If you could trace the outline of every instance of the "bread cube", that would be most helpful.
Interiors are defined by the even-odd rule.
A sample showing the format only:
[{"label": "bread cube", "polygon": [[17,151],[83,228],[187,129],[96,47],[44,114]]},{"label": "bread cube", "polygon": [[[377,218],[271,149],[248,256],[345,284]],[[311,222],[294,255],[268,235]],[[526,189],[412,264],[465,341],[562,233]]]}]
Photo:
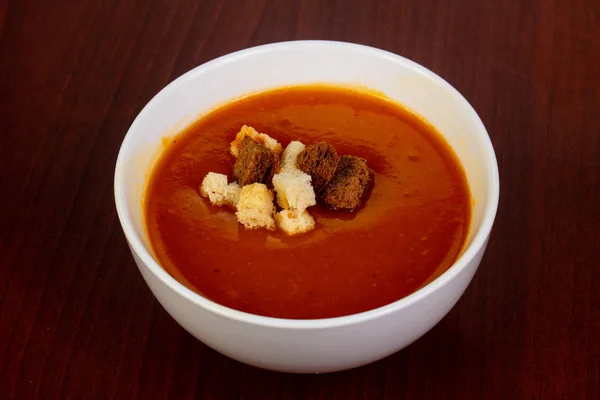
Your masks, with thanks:
[{"label": "bread cube", "polygon": [[291,141],[283,152],[281,159],[281,171],[299,170],[296,164],[298,155],[304,150],[306,146],[302,143],[298,141]]},{"label": "bread cube", "polygon": [[275,212],[275,207],[273,203],[274,197],[273,192],[268,189],[266,185],[258,183],[253,184],[242,187],[237,205],[237,210],[236,215],[239,222],[247,228],[251,229],[264,228],[271,230],[275,230],[275,222],[273,215]]},{"label": "bread cube", "polygon": [[316,196],[311,184],[311,177],[299,170],[287,170],[274,175],[272,180],[273,186],[277,194],[277,202],[283,209],[293,209],[302,212],[307,208],[316,204]]},{"label": "bread cube", "polygon": [[233,175],[237,182],[242,186],[248,185],[254,183],[260,183],[269,184],[274,174],[279,168],[279,156],[274,152],[261,144],[255,142],[248,137],[244,137],[240,146],[240,149],[233,168]]},{"label": "bread cube", "polygon": [[326,142],[321,142],[316,144],[310,145],[298,154],[297,163],[298,168],[311,176],[314,189],[318,194],[328,183],[334,175],[338,166],[339,158],[336,151],[331,145]]},{"label": "bread cube", "polygon": [[275,218],[278,226],[281,230],[289,235],[294,235],[304,233],[313,230],[315,226],[315,222],[312,216],[306,210],[302,211],[294,210],[283,210],[275,215]]},{"label": "bread cube", "polygon": [[238,157],[241,149],[244,138],[247,137],[257,143],[263,145],[263,146],[279,155],[283,150],[281,145],[274,139],[264,133],[260,133],[250,126],[244,125],[238,133],[235,139],[231,142],[230,147],[230,152],[234,157]]},{"label": "bread cube", "polygon": [[321,199],[331,210],[340,210],[353,211],[363,205],[370,187],[373,183],[374,176],[373,172],[367,167],[366,160],[355,156],[349,156],[345,155],[340,158],[338,166],[334,176],[325,187],[321,193]]},{"label": "bread cube", "polygon": [[240,190],[239,186],[236,182],[228,184],[228,180],[226,175],[212,172],[209,172],[204,178],[200,188],[201,195],[208,198],[212,205],[221,206],[229,206],[236,207],[239,198]]}]

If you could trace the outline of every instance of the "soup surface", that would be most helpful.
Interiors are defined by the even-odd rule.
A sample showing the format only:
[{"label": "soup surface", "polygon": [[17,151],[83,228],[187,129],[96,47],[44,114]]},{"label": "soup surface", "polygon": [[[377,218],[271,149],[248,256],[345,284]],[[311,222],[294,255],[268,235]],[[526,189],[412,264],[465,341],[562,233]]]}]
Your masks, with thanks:
[{"label": "soup surface", "polygon": [[[443,273],[457,258],[465,241],[471,217],[471,197],[463,170],[453,152],[432,126],[395,103],[365,92],[326,86],[297,86],[258,93],[227,104],[209,113],[167,143],[164,152],[151,175],[144,200],[146,230],[155,255],[168,272],[191,289],[216,302],[235,309],[264,316],[298,319],[337,317],[374,309],[405,297]],[[323,140],[332,144],[340,155],[351,154],[364,158],[375,174],[373,189],[365,206],[356,213],[333,212],[319,205],[309,208],[318,226],[311,232],[297,236],[263,230],[248,230],[239,225],[232,210],[215,207],[199,195],[199,186],[208,171],[231,175],[232,157],[229,152],[229,144],[244,123],[279,140],[284,147],[294,139],[309,145]]]}]

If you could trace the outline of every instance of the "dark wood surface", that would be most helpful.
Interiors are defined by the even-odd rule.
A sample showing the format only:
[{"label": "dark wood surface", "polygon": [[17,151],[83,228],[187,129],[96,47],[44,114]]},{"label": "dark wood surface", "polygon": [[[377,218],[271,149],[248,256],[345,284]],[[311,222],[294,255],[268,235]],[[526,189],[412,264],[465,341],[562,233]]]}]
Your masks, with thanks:
[{"label": "dark wood surface", "polygon": [[[600,6],[599,0],[399,1],[339,1],[97,0],[67,1],[17,0],[0,5],[0,398],[179,398],[250,399],[398,399],[402,398],[507,399],[596,399],[599,393],[600,331]],[[269,372],[236,363],[201,344],[180,328],[156,302],[134,264],[116,216],[113,198],[113,170],[120,143],[134,117],[155,93],[180,74],[212,58],[253,45],[285,40],[317,38],[349,41],[371,45],[402,54],[432,69],[453,84],[475,107],[490,132],[498,157],[501,179],[500,208],[486,256],[465,295],[442,322],[412,346],[375,364],[340,373],[302,376]]]}]

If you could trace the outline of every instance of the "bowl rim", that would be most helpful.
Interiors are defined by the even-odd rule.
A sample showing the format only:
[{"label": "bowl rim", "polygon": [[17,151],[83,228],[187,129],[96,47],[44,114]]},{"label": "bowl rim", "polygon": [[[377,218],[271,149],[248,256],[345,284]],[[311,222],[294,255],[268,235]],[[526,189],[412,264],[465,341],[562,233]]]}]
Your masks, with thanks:
[{"label": "bowl rim", "polygon": [[[449,283],[466,268],[486,243],[492,228],[497,211],[499,199],[499,175],[497,161],[491,140],[479,116],[471,105],[452,85],[436,74],[418,63],[397,54],[370,46],[346,42],[321,40],[298,40],[272,43],[248,48],[224,55],[197,66],[178,77],[160,90],[144,107],[136,117],[126,133],[118,153],[114,177],[114,189],[117,214],[129,245],[145,266],[160,282],[181,297],[215,315],[248,324],[284,329],[324,329],[351,325],[382,317],[406,308],[424,299]],[[196,75],[243,58],[273,52],[305,49],[312,50],[317,48],[333,48],[358,52],[375,57],[391,59],[397,63],[403,63],[418,72],[427,76],[450,93],[455,100],[464,104],[477,126],[477,132],[482,138],[481,149],[484,153],[489,184],[488,195],[489,200],[483,212],[483,218],[471,241],[459,257],[446,271],[429,283],[407,296],[386,305],[371,310],[345,316],[319,319],[288,319],[263,316],[236,310],[217,303],[196,293],[178,281],[160,266],[158,262],[146,248],[134,228],[124,193],[124,152],[129,146],[140,122],[149,112],[152,104],[179,85],[183,85]]]}]

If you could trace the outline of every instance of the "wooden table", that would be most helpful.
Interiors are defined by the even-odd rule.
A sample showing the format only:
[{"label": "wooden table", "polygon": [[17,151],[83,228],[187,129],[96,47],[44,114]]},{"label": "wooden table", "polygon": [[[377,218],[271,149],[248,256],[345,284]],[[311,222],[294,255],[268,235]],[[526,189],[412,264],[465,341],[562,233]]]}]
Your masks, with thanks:
[{"label": "wooden table", "polygon": [[[283,1],[109,0],[59,1],[26,0],[0,4],[0,81],[1,87],[0,178],[0,398],[185,398],[244,399],[267,398],[294,399],[423,399],[595,399],[599,392],[600,332],[600,82],[600,4],[599,0],[493,1]],[[340,40],[371,45],[402,54],[432,69],[453,84],[475,107],[488,129],[497,152],[501,178],[500,208],[488,251],[470,287],[454,309],[439,325],[410,347],[375,364],[342,373],[303,376],[269,372],[240,364],[219,354],[192,338],[165,313],[144,283],[129,252],[116,215],[113,197],[113,169],[121,140],[136,114],[155,93],[177,76],[203,62],[238,49],[275,41],[316,38]]]}]

